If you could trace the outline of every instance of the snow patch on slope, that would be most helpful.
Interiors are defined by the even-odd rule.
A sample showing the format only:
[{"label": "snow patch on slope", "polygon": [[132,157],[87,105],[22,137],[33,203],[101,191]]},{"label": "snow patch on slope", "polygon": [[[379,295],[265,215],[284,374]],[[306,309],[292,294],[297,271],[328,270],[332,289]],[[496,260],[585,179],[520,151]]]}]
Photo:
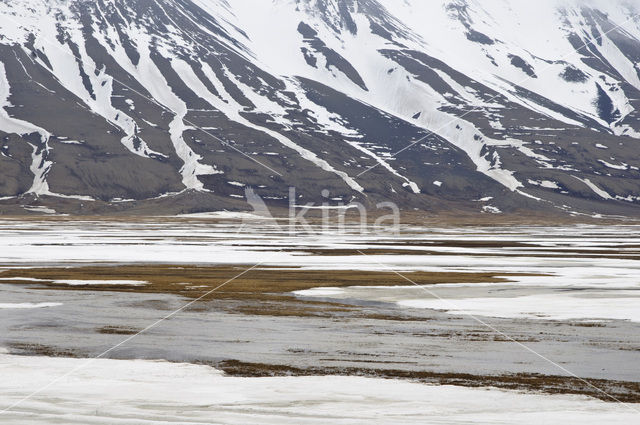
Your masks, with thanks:
[{"label": "snow patch on slope", "polygon": [[[439,110],[441,106],[448,104],[447,100],[429,86],[419,81],[395,62],[383,56],[378,50],[390,48],[387,40],[373,33],[366,15],[357,14],[353,18],[358,30],[355,34],[344,32],[338,36],[321,21],[279,3],[272,7],[267,4],[257,4],[250,9],[245,8],[246,4],[239,5],[237,11],[240,21],[245,25],[249,35],[249,41],[258,58],[277,73],[300,76],[318,81],[337,89],[353,98],[387,113],[415,124],[427,130],[431,130],[466,152],[476,165],[478,170],[512,190],[522,186],[510,171],[498,169],[496,165],[481,155],[484,144],[473,137],[481,133],[471,124]],[[300,20],[312,25],[320,39],[330,48],[347,58],[363,79],[368,91],[363,91],[340,73],[332,73],[323,66],[311,67],[304,60],[302,55],[289,55],[290,51],[298,51],[303,47],[301,35],[297,31],[297,24]],[[264,53],[274,51],[266,45],[278,45],[283,47],[273,55]],[[264,19],[280,23],[277,25],[264,25]],[[416,122],[413,118],[417,111],[424,111]],[[396,72],[389,74],[387,69],[398,68]],[[280,54],[287,51],[287,58]]]},{"label": "snow patch on slope", "polygon": [[[167,156],[149,148],[145,141],[137,137],[138,128],[135,120],[121,110],[115,108],[111,102],[113,91],[113,78],[106,74],[105,69],[99,69],[86,51],[84,36],[80,28],[74,27],[65,28],[71,40],[77,47],[79,52],[77,59],[67,45],[55,45],[51,48],[49,43],[42,43],[43,50],[47,53],[47,57],[53,67],[53,73],[63,86],[76,95],[94,112],[125,133],[120,142],[131,152],[139,156],[150,158],[154,156],[166,157]],[[93,98],[82,82],[81,68],[89,80],[93,93]],[[48,41],[52,40],[52,30],[42,35]],[[58,21],[53,19],[47,26],[54,28]],[[77,64],[79,59],[82,65]]]},{"label": "snow patch on slope", "polygon": [[[170,137],[177,155],[184,163],[180,170],[183,184],[186,188],[201,191],[205,190],[202,182],[197,177],[201,175],[210,175],[224,173],[213,166],[200,163],[202,157],[194,152],[187,144],[183,137],[183,133],[188,129],[184,121],[188,111],[185,102],[174,93],[164,77],[151,58],[151,53],[150,49],[151,41],[150,37],[141,30],[134,32],[140,58],[137,67],[133,64],[120,44],[115,43],[113,47],[106,40],[104,35],[95,27],[95,36],[104,48],[108,50],[117,60],[119,64],[143,86],[163,108],[170,110],[175,115],[169,126]],[[117,33],[109,26],[106,36],[113,40],[118,40]]]},{"label": "snow patch on slope", "polygon": [[26,192],[38,195],[45,195],[50,194],[48,184],[46,180],[46,175],[53,163],[46,160],[45,156],[49,149],[48,142],[50,138],[50,133],[44,129],[29,122],[15,118],[10,117],[5,108],[12,106],[9,100],[11,91],[4,63],[0,62],[0,130],[10,134],[13,133],[22,136],[35,133],[39,134],[41,141],[39,146],[29,143],[33,150],[32,155],[32,161],[30,165],[30,171],[34,174],[34,179],[31,188]]},{"label": "snow patch on slope", "polygon": [[[302,110],[309,110],[313,115],[317,123],[327,130],[335,131],[347,137],[362,137],[356,132],[346,127],[339,122],[340,118],[339,115],[332,113],[325,108],[311,101],[300,86],[288,83],[286,88],[294,92]],[[418,185],[400,173],[381,157],[371,150],[366,148],[363,144],[345,138],[343,141],[371,158],[394,175],[404,180],[414,194],[420,193],[420,189]]]},{"label": "snow patch on slope", "polygon": [[[283,145],[297,152],[303,158],[311,162],[323,170],[334,174],[338,176],[350,187],[354,190],[359,192],[363,192],[363,187],[359,184],[345,172],[336,169],[326,161],[318,157],[315,153],[300,146],[281,134],[272,130],[251,124],[257,128],[275,138]],[[242,92],[246,96],[250,99],[255,98],[255,94],[250,87],[244,85],[229,72],[223,66],[223,71],[229,80],[237,86]],[[261,105],[267,112],[275,107],[271,101],[262,96],[262,101],[257,103],[256,108]],[[257,112],[262,112],[262,109],[256,109]]]},{"label": "snow patch on slope", "polygon": [[604,190],[600,188],[592,182],[587,178],[580,178],[576,176],[572,176],[586,185],[595,193],[602,198],[606,200],[610,200],[615,198],[614,197]]},{"label": "snow patch on slope", "polygon": [[[223,99],[219,98],[208,90],[206,86],[197,76],[189,64],[179,59],[174,59],[173,64],[174,68],[200,96],[214,107],[222,112],[229,119],[245,126],[265,133],[279,141],[281,144],[297,152],[305,159],[313,163],[320,168],[337,175],[350,187],[357,191],[362,192],[363,188],[354,180],[345,173],[334,168],[328,163],[318,157],[312,152],[299,146],[283,135],[277,132],[262,126],[253,123],[238,113],[244,109],[227,91],[214,72],[209,65],[205,63],[201,63],[203,73]],[[221,64],[221,69],[229,80],[241,89],[244,88],[245,92],[250,89],[238,82]]]}]

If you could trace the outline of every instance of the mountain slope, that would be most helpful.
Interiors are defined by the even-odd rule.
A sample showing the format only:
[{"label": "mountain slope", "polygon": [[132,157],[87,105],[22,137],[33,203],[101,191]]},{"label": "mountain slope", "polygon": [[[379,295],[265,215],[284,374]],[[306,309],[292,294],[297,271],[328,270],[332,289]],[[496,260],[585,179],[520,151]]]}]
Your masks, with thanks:
[{"label": "mountain slope", "polygon": [[636,215],[640,194],[640,123],[636,112],[640,96],[640,25],[635,8],[623,2],[548,0],[532,5],[521,2],[456,0],[426,2],[418,0],[138,0],[0,1],[0,196],[3,210],[11,211],[34,202],[68,212],[111,211],[158,204],[158,213],[246,207],[243,188],[251,187],[268,202],[285,203],[293,186],[301,202],[324,202],[327,189],[333,202],[356,200],[372,204],[389,199],[404,208],[486,211],[535,210]]}]

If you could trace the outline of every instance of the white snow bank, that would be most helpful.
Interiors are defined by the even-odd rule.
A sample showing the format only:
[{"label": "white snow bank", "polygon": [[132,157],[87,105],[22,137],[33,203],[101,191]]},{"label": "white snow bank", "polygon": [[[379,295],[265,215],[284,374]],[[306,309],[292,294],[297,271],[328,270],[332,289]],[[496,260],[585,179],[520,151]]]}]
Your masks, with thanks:
[{"label": "white snow bank", "polygon": [[486,205],[482,207],[482,211],[486,213],[499,214],[502,212],[500,209],[494,206],[488,205]]},{"label": "white snow bank", "polygon": [[56,214],[56,210],[43,206],[25,206],[24,209],[28,211],[41,213],[48,214]]},{"label": "white snow bank", "polygon": [[341,295],[345,292],[342,288],[326,287],[319,287],[317,288],[310,288],[310,289],[294,291],[293,293],[297,295],[304,296],[322,296],[337,295]]},{"label": "white snow bank", "polygon": [[146,281],[132,280],[54,280],[53,283],[59,284],[63,284],[73,286],[103,285],[118,285],[139,286],[146,285],[149,283]]},{"label": "white snow bank", "polygon": [[512,297],[494,297],[455,299],[438,299],[425,294],[425,298],[401,301],[397,304],[407,307],[443,310],[453,313],[467,314],[492,317],[565,320],[628,320],[640,323],[640,298],[631,296],[626,298],[615,296],[609,296],[605,293],[601,293],[599,298],[594,296],[582,297],[568,293],[554,293]]},{"label": "white snow bank", "polygon": [[245,219],[252,220],[261,220],[265,218],[261,216],[256,214],[245,212],[222,211],[216,211],[212,212],[194,213],[184,214],[180,214],[176,217],[193,218],[218,219],[245,220]]},{"label": "white snow bank", "polygon": [[42,308],[53,307],[63,305],[62,303],[48,303],[0,303],[0,309],[27,309]]},{"label": "white snow bank", "polygon": [[96,360],[0,355],[0,368],[3,378],[0,382],[0,406],[4,408],[78,367],[86,365],[1,415],[3,423],[12,425],[33,424],[35,420],[48,423],[83,424],[191,424],[214,423],[237,424],[255,423],[268,424],[350,424],[373,423],[399,424],[414,423],[484,424],[508,423],[529,424],[551,423],[610,424],[633,424],[637,413],[621,405],[575,396],[531,394],[490,389],[447,386],[434,386],[396,380],[333,376],[249,378],[228,377],[208,366],[139,360]]},{"label": "white snow bank", "polygon": [[50,282],[56,284],[75,286],[104,285],[120,285],[139,286],[146,285],[150,282],[137,280],[88,280],[66,279],[53,279],[55,280],[25,277],[2,277],[0,274],[0,281],[11,281],[44,282]]}]

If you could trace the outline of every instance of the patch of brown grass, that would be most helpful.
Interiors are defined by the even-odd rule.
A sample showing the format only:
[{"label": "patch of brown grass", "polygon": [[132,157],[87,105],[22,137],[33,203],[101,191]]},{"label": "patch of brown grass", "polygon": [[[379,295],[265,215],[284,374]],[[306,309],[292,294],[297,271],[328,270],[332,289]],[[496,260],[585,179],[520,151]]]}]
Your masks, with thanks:
[{"label": "patch of brown grass", "polygon": [[[164,265],[118,265],[116,266],[99,266],[61,267],[23,269],[10,269],[0,273],[0,284],[22,284],[33,285],[38,288],[69,290],[113,291],[147,293],[170,293],[192,298],[199,297],[221,284],[226,284],[204,299],[221,298],[252,299],[281,299],[281,294],[316,287],[379,286],[412,285],[394,272],[337,270],[307,270],[296,268],[278,268],[264,267],[252,269],[247,271],[248,267],[234,266],[186,266]],[[425,285],[443,283],[501,283],[508,282],[508,274],[500,274],[507,277],[496,277],[493,273],[433,272],[405,272],[406,276],[418,284]],[[72,280],[140,280],[149,282],[149,285],[135,286],[117,284],[72,286],[53,282],[54,280]],[[14,277],[40,278],[41,282],[2,280]]]},{"label": "patch of brown grass", "polygon": [[52,346],[34,343],[22,343],[15,342],[7,344],[9,348],[14,354],[23,355],[35,355],[51,357],[83,357],[82,354],[75,351]]},{"label": "patch of brown grass", "polygon": [[503,389],[535,391],[553,394],[577,394],[584,395],[610,402],[620,401],[630,403],[640,403],[640,383],[636,382],[599,379],[590,379],[584,380],[571,377],[538,374],[478,375],[463,373],[450,373],[389,369],[350,367],[341,368],[331,367],[320,367],[300,368],[292,366],[242,362],[237,360],[226,360],[212,365],[233,376],[256,377],[283,376],[324,376],[328,375],[351,376],[359,376],[400,379],[406,379],[425,383],[443,385],[454,385],[470,387],[494,387]]},{"label": "patch of brown grass", "polygon": [[96,329],[96,332],[102,334],[128,335],[134,335],[140,332],[139,330],[127,327],[113,326],[106,326]]}]

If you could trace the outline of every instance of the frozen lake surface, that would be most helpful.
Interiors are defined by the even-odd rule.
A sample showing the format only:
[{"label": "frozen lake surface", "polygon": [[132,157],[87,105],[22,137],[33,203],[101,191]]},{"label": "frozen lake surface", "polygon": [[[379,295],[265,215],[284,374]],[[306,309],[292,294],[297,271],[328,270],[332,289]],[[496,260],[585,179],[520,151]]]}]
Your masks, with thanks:
[{"label": "frozen lake surface", "polygon": [[[377,289],[359,288],[331,294],[335,299],[345,296],[366,299],[392,301],[407,307],[436,309],[482,316],[544,318],[561,320],[596,319],[640,320],[640,226],[606,226],[584,225],[547,227],[535,226],[440,228],[404,226],[399,235],[359,231],[358,227],[347,228],[346,234],[338,234],[332,229],[315,228],[319,233],[299,235],[290,233],[287,227],[261,226],[259,222],[243,220],[202,221],[167,219],[166,223],[153,220],[133,222],[79,221],[60,222],[34,221],[0,221],[0,264],[18,266],[109,263],[223,264],[300,267],[311,269],[344,270],[467,272],[521,273],[539,275],[511,277],[509,285],[440,285],[427,291],[402,288]],[[329,255],[313,255],[314,250],[335,251]],[[301,295],[318,295],[322,289],[299,293]],[[393,249],[393,256],[377,252]],[[371,247],[379,250],[372,254],[366,253]],[[145,285],[135,279],[130,285]],[[68,284],[87,285],[82,280]],[[350,255],[341,255],[347,249]]]},{"label": "frozen lake surface", "polygon": [[480,388],[467,388],[451,386],[434,386],[395,380],[332,376],[308,377],[242,378],[224,376],[211,367],[187,364],[132,360],[95,360],[50,358],[0,355],[0,399],[4,405],[18,402],[23,396],[80,367],[86,365],[20,404],[2,416],[2,423],[21,424],[45,423],[50,424],[228,424],[361,424],[368,423],[401,424],[417,423],[442,424],[492,424],[515,423],[524,425],[555,424],[635,424],[640,413],[622,405],[576,396],[528,394]]},{"label": "frozen lake surface", "polygon": [[[381,423],[633,423],[634,407],[577,396],[427,384],[388,379],[342,376],[247,378],[223,375],[216,367],[228,360],[334,372],[348,370],[375,376],[390,371],[474,375],[474,385],[483,384],[483,377],[530,375],[566,376],[563,368],[581,378],[640,384],[640,226],[485,227],[441,228],[405,226],[399,234],[360,233],[357,227],[342,235],[331,229],[313,234],[293,234],[286,228],[239,220],[171,219],[143,219],[135,221],[0,220],[0,345],[6,353],[0,356],[0,401],[7,406],[87,360],[63,356],[93,358],[189,302],[178,294],[145,292],[149,282],[133,276],[117,280],[98,275],[80,279],[51,279],[56,288],[46,288],[46,281],[19,275],[34,268],[100,265],[153,264],[225,266],[260,267],[393,272],[409,279],[401,286],[318,287],[285,294],[292,300],[330,302],[353,306],[353,310],[317,315],[258,315],[246,312],[262,309],[264,301],[226,298],[199,302],[197,308],[185,310],[109,352],[110,359],[97,360],[6,413],[2,423],[141,423],[141,419],[162,423],[327,423],[359,423],[377,421]],[[494,283],[411,284],[413,271],[440,273],[490,273],[505,280]],[[103,286],[115,283],[133,292],[110,291]],[[527,346],[550,361],[532,354],[503,335]],[[223,282],[211,282],[203,291]],[[1,278],[9,270],[13,277]]]}]

